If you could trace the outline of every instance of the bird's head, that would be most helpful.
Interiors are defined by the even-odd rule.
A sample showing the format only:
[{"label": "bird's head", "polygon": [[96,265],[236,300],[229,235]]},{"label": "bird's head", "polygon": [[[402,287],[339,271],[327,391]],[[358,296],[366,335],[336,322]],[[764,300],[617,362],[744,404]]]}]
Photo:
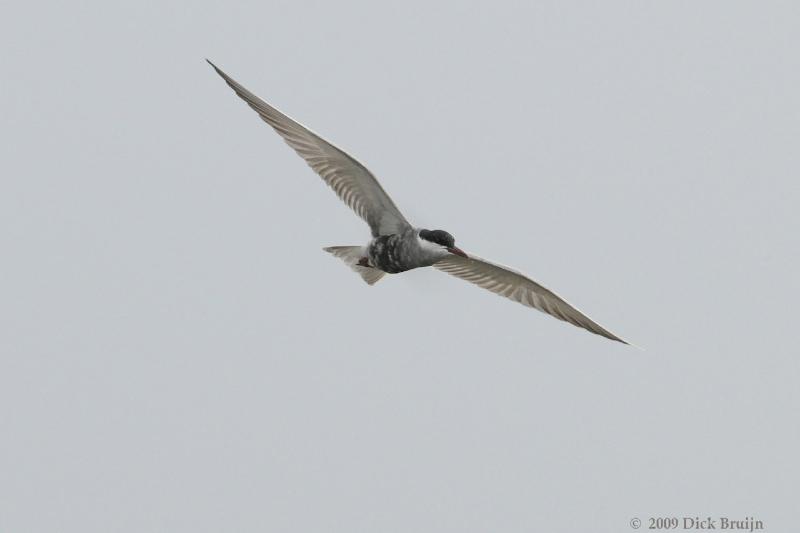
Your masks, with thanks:
[{"label": "bird's head", "polygon": [[437,248],[445,252],[467,258],[468,256],[462,250],[455,246],[455,239],[451,234],[443,230],[431,230],[423,229],[419,231],[419,237],[423,243]]}]

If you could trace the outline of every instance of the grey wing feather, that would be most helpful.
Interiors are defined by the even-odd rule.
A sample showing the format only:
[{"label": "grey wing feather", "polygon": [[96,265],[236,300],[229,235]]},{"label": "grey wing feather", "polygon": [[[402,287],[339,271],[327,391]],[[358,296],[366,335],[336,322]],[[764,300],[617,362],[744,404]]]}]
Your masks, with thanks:
[{"label": "grey wing feather", "polygon": [[373,236],[400,233],[410,225],[370,171],[362,164],[342,150],[268,104],[250,92],[222,71],[211,62],[207,61],[234,91],[300,155],[308,164],[334,191],[343,201],[369,224]]},{"label": "grey wing feather", "polygon": [[493,263],[468,253],[468,259],[454,255],[434,264],[435,268],[519,303],[546,313],[574,325],[585,329],[593,333],[626,344],[630,344],[599,325],[555,293],[513,269]]}]

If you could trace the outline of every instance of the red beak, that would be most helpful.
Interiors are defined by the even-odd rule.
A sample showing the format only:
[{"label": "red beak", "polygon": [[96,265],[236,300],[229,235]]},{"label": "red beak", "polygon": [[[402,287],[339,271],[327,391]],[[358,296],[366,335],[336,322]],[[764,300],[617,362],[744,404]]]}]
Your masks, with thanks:
[{"label": "red beak", "polygon": [[450,253],[466,258],[468,258],[467,254],[460,249],[456,247],[448,247],[447,249]]}]

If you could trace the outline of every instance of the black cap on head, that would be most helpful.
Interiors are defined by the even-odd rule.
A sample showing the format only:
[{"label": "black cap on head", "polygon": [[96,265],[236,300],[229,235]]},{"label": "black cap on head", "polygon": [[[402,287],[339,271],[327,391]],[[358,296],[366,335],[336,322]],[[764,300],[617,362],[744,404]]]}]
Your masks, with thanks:
[{"label": "black cap on head", "polygon": [[428,230],[424,229],[419,232],[420,238],[446,247],[454,247],[455,243],[455,240],[453,236],[444,230]]}]

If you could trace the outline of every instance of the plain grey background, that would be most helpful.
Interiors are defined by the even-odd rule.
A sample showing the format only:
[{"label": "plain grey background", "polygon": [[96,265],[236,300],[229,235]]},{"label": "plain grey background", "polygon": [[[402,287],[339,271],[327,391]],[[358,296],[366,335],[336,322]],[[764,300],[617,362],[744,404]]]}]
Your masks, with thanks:
[{"label": "plain grey background", "polygon": [[[800,10],[795,2],[393,2],[104,2],[5,4],[1,20],[0,243],[0,532],[195,532],[236,531],[435,532],[627,532],[633,516],[754,516],[776,533],[796,529],[800,450],[797,329],[800,126]],[[448,229],[465,249],[517,267],[560,293],[603,324],[646,349],[640,351],[602,339],[430,269],[393,276],[370,288],[321,247],[365,243],[368,230],[210,69],[207,56],[250,89],[351,152],[373,170],[410,220],[422,226]]]}]

